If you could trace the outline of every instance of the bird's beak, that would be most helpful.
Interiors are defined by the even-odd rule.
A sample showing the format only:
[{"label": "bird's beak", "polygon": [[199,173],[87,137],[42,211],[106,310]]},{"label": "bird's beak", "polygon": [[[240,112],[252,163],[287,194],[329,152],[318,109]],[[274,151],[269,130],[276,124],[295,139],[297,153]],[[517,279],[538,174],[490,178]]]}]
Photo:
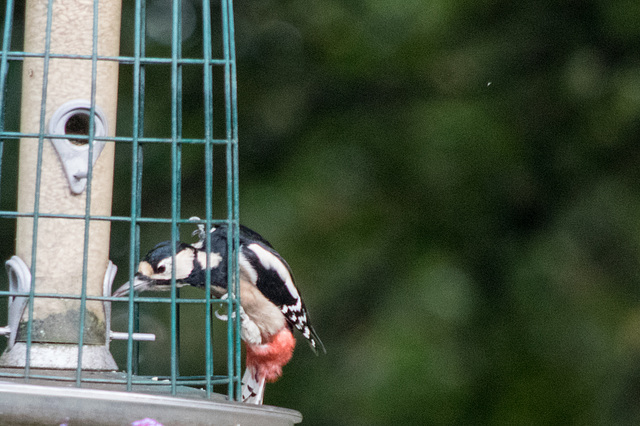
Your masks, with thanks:
[{"label": "bird's beak", "polygon": [[118,297],[125,296],[130,292],[132,287],[134,292],[140,292],[145,291],[150,289],[155,286],[155,281],[137,273],[134,277],[133,286],[130,285],[130,281],[126,283],[116,290],[111,296]]}]

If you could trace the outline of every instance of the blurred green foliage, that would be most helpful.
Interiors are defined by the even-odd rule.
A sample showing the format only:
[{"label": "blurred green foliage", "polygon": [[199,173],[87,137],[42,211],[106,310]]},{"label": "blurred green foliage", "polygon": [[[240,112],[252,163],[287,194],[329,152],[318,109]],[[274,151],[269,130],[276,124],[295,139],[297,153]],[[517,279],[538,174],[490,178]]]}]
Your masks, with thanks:
[{"label": "blurred green foliage", "polygon": [[640,29],[630,17],[639,6],[632,2],[381,1],[262,1],[236,4],[241,133],[241,215],[246,223],[263,230],[290,261],[330,353],[318,360],[300,349],[282,380],[268,388],[267,402],[301,409],[307,424],[600,424],[638,422],[639,337],[638,274],[640,195],[638,182],[640,90]]},{"label": "blurred green foliage", "polygon": [[[240,135],[240,211],[242,222],[266,235],[290,263],[328,355],[315,358],[302,342],[280,381],[267,387],[266,403],[301,410],[308,425],[463,424],[632,424],[640,422],[640,317],[638,264],[640,251],[640,27],[637,22],[640,3],[628,0],[548,1],[460,0],[323,0],[254,0],[235,3]],[[168,150],[145,150],[144,215],[167,215],[169,195]],[[168,132],[169,82],[161,73],[149,79],[145,131],[151,136]],[[201,152],[185,150],[182,215],[203,214]],[[184,133],[196,132],[202,123],[201,77],[195,73],[184,81]],[[131,134],[131,72],[122,67],[118,132]],[[128,212],[128,153],[119,149],[115,212]],[[114,226],[111,258],[122,267],[118,279],[127,279],[127,229]],[[132,16],[125,3],[123,53],[131,48]],[[197,28],[184,47],[183,56],[201,56]],[[196,358],[198,343],[187,327],[182,336],[184,348]],[[143,251],[170,234],[143,232]],[[167,54],[160,35],[148,44],[148,54]],[[223,189],[224,160],[217,156],[217,186]],[[214,211],[224,214],[224,191],[217,195]],[[199,14],[196,1],[186,4]]]}]

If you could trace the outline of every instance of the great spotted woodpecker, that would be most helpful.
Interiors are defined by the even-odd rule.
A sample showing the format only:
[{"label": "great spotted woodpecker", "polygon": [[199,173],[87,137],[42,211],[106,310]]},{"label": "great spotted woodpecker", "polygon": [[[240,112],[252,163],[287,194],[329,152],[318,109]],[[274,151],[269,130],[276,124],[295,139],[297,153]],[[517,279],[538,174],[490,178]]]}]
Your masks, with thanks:
[{"label": "great spotted woodpecker", "polygon": [[[248,228],[240,225],[239,240],[239,255],[241,336],[246,346],[246,369],[242,382],[242,398],[244,402],[262,404],[266,382],[275,382],[282,374],[282,367],[291,359],[295,345],[295,340],[292,332],[294,327],[305,337],[316,354],[321,351],[326,353],[324,346],[310,323],[308,312],[294,281],[289,265],[262,236]],[[204,288],[207,265],[206,234],[201,223],[193,234],[199,236],[199,242],[192,244],[177,242],[175,250],[175,268],[170,241],[159,243],[140,262],[133,284],[127,283],[114,292],[112,296],[124,296],[132,289],[137,292],[146,291],[168,291],[171,287],[172,270],[175,269],[175,282],[178,287],[189,285]],[[226,224],[211,229],[210,240],[211,247],[209,261],[211,292],[215,297],[222,298],[227,297],[228,251],[227,237],[228,231]],[[218,318],[227,319],[224,315],[215,314]]]}]

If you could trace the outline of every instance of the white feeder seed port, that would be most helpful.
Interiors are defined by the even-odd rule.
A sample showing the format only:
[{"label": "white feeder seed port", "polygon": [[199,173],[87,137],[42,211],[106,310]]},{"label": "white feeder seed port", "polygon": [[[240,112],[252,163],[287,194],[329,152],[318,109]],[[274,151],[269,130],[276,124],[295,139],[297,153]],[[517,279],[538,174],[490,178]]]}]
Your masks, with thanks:
[{"label": "white feeder seed port", "polygon": [[[69,183],[71,192],[75,194],[80,194],[85,191],[88,173],[89,135],[91,116],[91,103],[86,100],[72,100],[59,107],[52,116],[49,122],[49,132],[51,136],[51,141],[60,159]],[[105,114],[99,106],[95,105],[94,110],[94,138],[104,137],[107,133],[107,120]],[[93,147],[92,164],[95,164],[105,145],[105,141],[93,140]],[[85,136],[80,138],[71,135]]]}]

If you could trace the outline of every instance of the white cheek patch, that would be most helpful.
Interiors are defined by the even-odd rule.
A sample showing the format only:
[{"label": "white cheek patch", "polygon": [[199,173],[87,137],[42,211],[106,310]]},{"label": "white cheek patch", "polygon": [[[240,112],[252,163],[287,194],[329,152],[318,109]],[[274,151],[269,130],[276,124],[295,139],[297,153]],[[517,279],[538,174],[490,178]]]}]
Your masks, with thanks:
[{"label": "white cheek patch", "polygon": [[[184,250],[177,253],[175,257],[176,261],[175,280],[181,280],[187,278],[193,269],[193,263],[194,255],[191,250]],[[154,274],[150,278],[157,280],[170,280],[172,275],[172,269],[173,265],[172,258],[169,257],[158,263],[158,267],[164,266],[166,270],[162,273]]]},{"label": "white cheek patch", "polygon": [[247,245],[256,255],[265,269],[275,270],[285,284],[289,292],[294,299],[297,299],[297,303],[301,303],[301,300],[288,269],[278,258],[258,244],[253,244]]},{"label": "white cheek patch", "polygon": [[[218,267],[222,261],[222,256],[217,253],[211,252],[209,258],[209,269],[213,269]],[[206,251],[197,251],[197,259],[203,269],[207,269],[206,256]]]}]

